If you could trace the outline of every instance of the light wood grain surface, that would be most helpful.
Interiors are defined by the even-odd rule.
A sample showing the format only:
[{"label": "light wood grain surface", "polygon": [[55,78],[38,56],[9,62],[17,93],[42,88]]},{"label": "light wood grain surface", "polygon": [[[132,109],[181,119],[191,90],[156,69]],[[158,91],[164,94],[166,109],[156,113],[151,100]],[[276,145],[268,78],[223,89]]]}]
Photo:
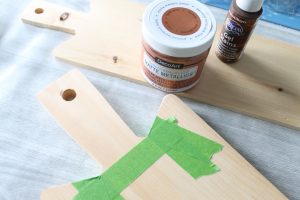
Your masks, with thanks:
[{"label": "light wood grain surface", "polygon": [[[224,145],[224,149],[219,153],[214,156],[213,160],[222,170],[214,175],[200,178],[195,180],[174,162],[171,158],[166,155],[161,158],[126,189],[121,194],[127,199],[197,199],[201,198],[210,199],[226,199],[230,200],[235,199],[286,199],[284,195],[280,192],[223,139],[198,116],[190,109],[177,97],[173,95],[169,95],[164,98],[159,110],[158,116],[165,119],[174,116],[178,120],[179,125]],[[109,104],[89,81],[79,72],[79,71],[75,70],[65,75],[61,78],[50,85],[38,95],[39,99],[56,120],[72,138],[76,141],[107,169],[141,141],[126,125],[120,117],[115,112]],[[76,194],[76,190],[70,185],[46,190],[42,195],[42,200],[55,199],[70,199]],[[65,91],[71,91],[76,91],[72,93],[75,98],[70,101],[66,101]]]},{"label": "light wood grain surface", "polygon": [[[218,60],[214,53],[217,39],[220,38],[217,34],[201,78],[199,84],[191,90],[180,95],[196,100],[271,121],[293,128],[300,129],[300,79],[299,60],[300,48],[292,45],[254,35],[251,40],[241,61],[232,65],[225,64]],[[46,4],[42,1],[35,2],[27,8],[22,18],[24,22],[68,32],[76,31],[76,36],[58,46],[54,51],[55,56],[66,61],[93,69],[139,83],[147,85],[140,72],[141,30],[141,22],[144,5],[121,0],[91,0],[91,12],[84,17],[72,11],[69,19],[65,23],[58,20],[63,9],[52,4]],[[43,7],[47,12],[38,15],[33,12],[38,7]],[[118,56],[118,62],[114,63],[112,57]]]}]

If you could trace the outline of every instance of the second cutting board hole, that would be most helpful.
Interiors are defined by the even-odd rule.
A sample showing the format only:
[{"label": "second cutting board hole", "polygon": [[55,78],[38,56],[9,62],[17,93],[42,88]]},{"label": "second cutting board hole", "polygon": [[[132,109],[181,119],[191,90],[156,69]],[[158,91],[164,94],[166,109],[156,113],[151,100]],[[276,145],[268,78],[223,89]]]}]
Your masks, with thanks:
[{"label": "second cutting board hole", "polygon": [[72,89],[68,89],[63,91],[62,91],[61,95],[64,100],[67,101],[73,101],[76,97],[76,92]]},{"label": "second cutting board hole", "polygon": [[44,9],[42,8],[36,8],[35,11],[36,14],[42,14],[44,11]]}]

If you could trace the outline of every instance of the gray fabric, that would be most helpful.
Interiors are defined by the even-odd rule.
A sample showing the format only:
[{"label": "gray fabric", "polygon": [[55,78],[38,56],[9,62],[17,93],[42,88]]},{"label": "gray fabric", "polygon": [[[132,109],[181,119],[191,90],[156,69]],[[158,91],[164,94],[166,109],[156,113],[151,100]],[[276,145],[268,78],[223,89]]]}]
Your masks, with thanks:
[{"label": "gray fabric", "polygon": [[[36,94],[48,84],[60,77],[74,67],[56,60],[51,54],[52,49],[70,36],[63,33],[34,27],[21,23],[20,14],[30,0],[1,0],[0,5],[0,181],[0,200],[31,200],[38,199],[41,191],[48,186],[56,185],[78,180],[96,175],[101,172],[101,167],[93,160],[69,137],[40,104],[36,98]],[[182,99],[196,112],[202,117],[222,136],[276,186],[291,199],[300,199],[300,132],[239,114],[189,100]],[[145,135],[149,129],[155,116],[164,93],[156,90],[87,70],[80,69],[105,97],[135,133]],[[256,31],[267,36],[299,44],[299,32],[262,22]],[[57,0],[52,2],[80,10],[88,11],[88,0]],[[221,10],[212,8],[219,22],[223,22],[225,13]],[[288,34],[281,34],[284,30]]]}]

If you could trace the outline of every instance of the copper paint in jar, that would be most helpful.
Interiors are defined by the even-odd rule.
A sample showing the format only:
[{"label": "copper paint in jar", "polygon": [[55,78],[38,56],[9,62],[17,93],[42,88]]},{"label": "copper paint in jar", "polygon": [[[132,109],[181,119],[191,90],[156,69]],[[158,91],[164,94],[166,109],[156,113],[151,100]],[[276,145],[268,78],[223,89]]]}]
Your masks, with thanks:
[{"label": "copper paint in jar", "polygon": [[189,89],[196,85],[199,79],[213,40],[216,30],[216,23],[214,18],[210,11],[202,4],[195,0],[158,0],[151,3],[147,8],[144,14],[143,25],[143,39],[142,68],[144,77],[150,84],[159,89],[168,92],[181,92]]},{"label": "copper paint in jar", "polygon": [[162,22],[165,28],[169,31],[175,34],[182,35],[189,35],[194,33],[199,30],[199,29],[201,25],[201,21],[199,17],[196,13],[189,9],[176,7],[169,10],[164,13],[162,18]]}]

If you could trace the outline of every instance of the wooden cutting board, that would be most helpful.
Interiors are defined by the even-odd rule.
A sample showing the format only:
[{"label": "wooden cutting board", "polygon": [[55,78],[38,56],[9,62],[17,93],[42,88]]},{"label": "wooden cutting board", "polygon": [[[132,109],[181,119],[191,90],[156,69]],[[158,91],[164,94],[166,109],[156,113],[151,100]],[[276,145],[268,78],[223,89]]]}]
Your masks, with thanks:
[{"label": "wooden cutting board", "polygon": [[[175,200],[194,200],[198,199],[217,200],[222,199],[226,200],[255,199],[274,200],[287,198],[265,178],[235,150],[210,127],[196,114],[189,108],[177,97],[173,95],[167,95],[163,100],[158,112],[158,116],[164,119],[175,116],[178,121],[179,125],[202,135],[224,145],[224,149],[213,157],[213,162],[222,170],[214,175],[202,177],[196,180],[184,171],[179,165],[166,155],[164,156],[153,165],[126,189],[121,194],[126,199],[135,200],[139,199],[146,200],[156,199]],[[67,74],[44,89],[37,97],[70,136],[82,146],[92,156],[107,169],[143,139],[133,133],[91,83],[78,71],[74,70]],[[76,195],[77,191],[71,184],[46,189],[41,196],[41,200],[70,200]]]},{"label": "wooden cutting board", "polygon": [[[188,92],[178,94],[192,99],[264,119],[300,130],[300,48],[279,41],[271,40],[255,35],[253,35],[247,47],[245,54],[239,62],[231,65],[225,64],[218,60],[215,54],[216,41],[219,37],[217,35],[206,64],[199,84]],[[80,13],[42,1],[34,1],[25,11],[22,18],[24,22],[39,26],[77,34],[58,46],[54,51],[54,55],[63,60],[142,84],[148,85],[142,77],[140,70],[141,34],[141,23],[144,6],[124,0],[91,0],[91,11],[87,14]],[[65,12],[69,12],[69,17],[64,21],[60,21],[60,15]],[[38,14],[34,11],[38,8],[43,8],[43,13]],[[118,57],[117,64],[113,60],[114,55]]]}]

